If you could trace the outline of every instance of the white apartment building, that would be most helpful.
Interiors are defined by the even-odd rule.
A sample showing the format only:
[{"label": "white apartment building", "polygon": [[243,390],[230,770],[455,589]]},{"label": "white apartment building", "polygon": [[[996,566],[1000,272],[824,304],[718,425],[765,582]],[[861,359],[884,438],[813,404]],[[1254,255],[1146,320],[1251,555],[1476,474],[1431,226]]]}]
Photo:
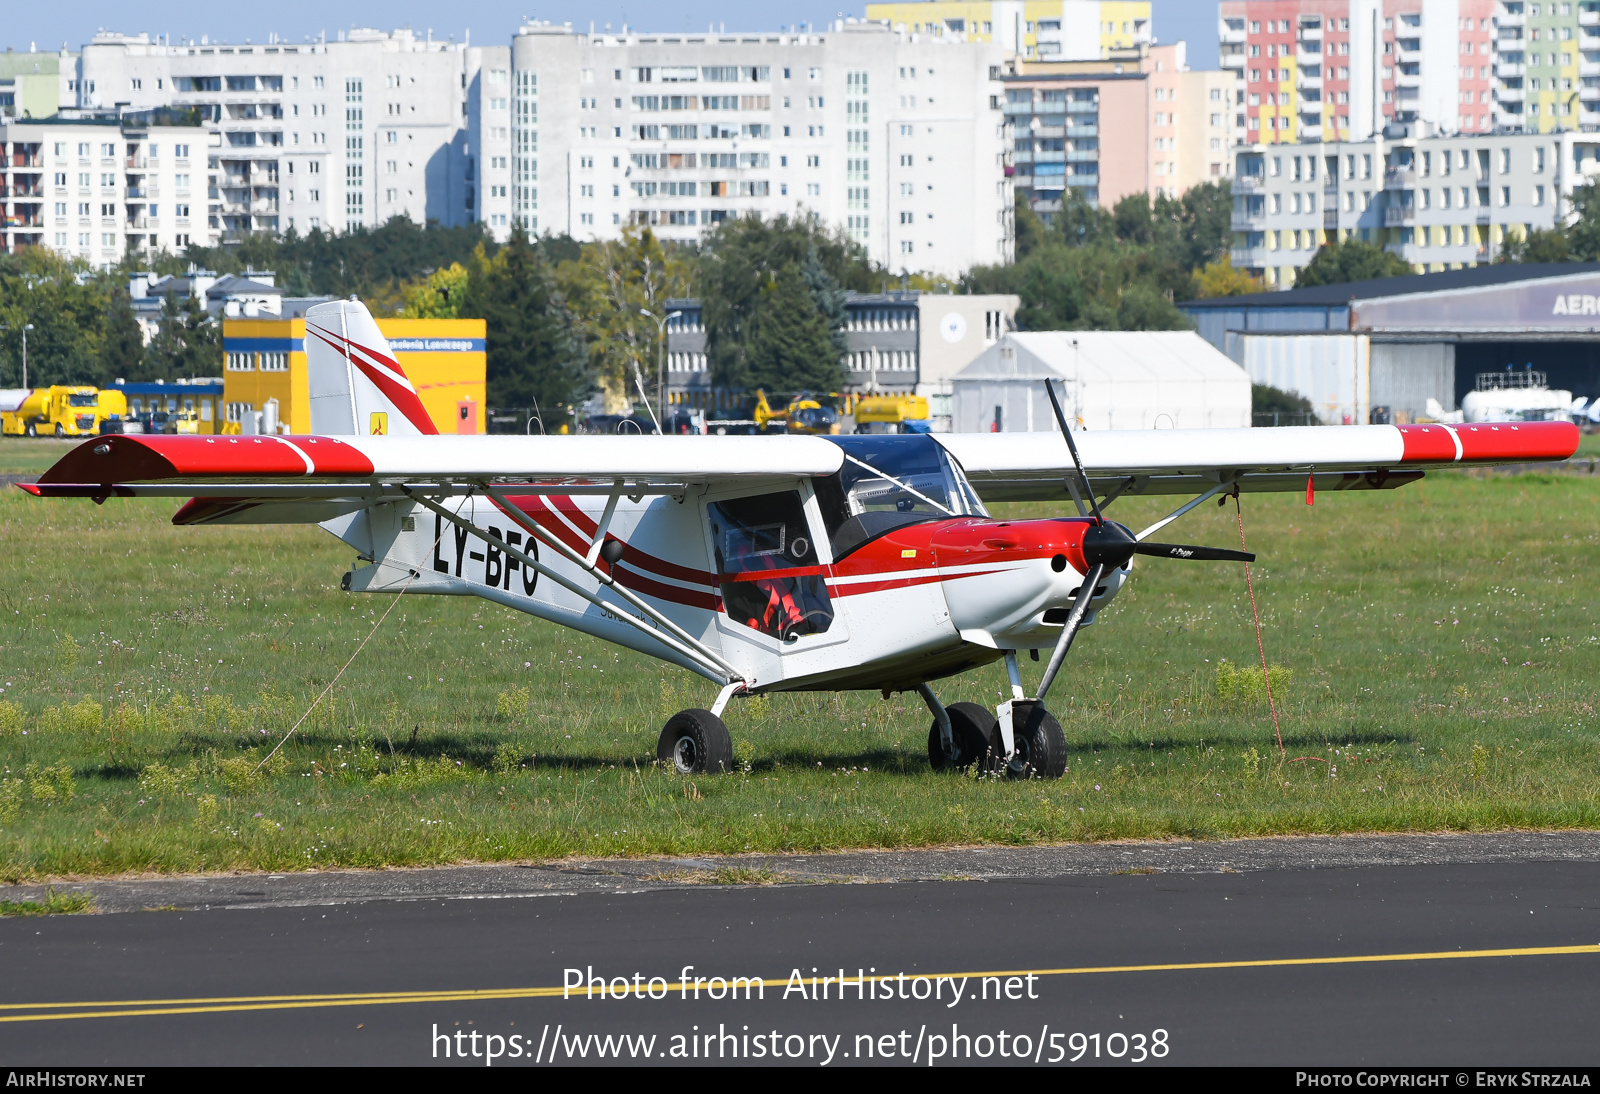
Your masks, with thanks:
[{"label": "white apartment building", "polygon": [[193,43],[101,32],[81,51],[75,76],[63,79],[78,108],[122,112],[169,106],[196,111],[211,139],[205,172],[204,223],[224,239],[256,231],[335,231],[380,224],[397,215],[455,225],[477,219],[506,221],[506,169],[496,179],[491,163],[505,160],[509,146],[509,49],[421,38],[406,28],[388,32],[359,29],[341,33],[337,41],[253,44]]},{"label": "white apartment building", "polygon": [[1007,176],[1000,45],[932,38],[874,23],[841,21],[819,34],[582,34],[541,22],[521,27],[512,43],[511,214],[535,233],[567,233],[582,240],[614,237],[629,223],[650,225],[664,238],[690,242],[725,218],[813,213],[841,228],[890,270],[958,274],[974,264],[1007,260],[1012,253],[1012,189]]},{"label": "white apartment building", "polygon": [[142,125],[138,115],[120,118],[7,119],[0,122],[0,202],[5,216],[0,217],[0,239],[7,254],[28,246],[47,246],[63,254],[81,257],[97,267],[114,263],[130,252],[178,251],[191,243],[214,244],[217,234],[206,227],[206,169],[209,134],[198,126]]},{"label": "white apartment building", "polygon": [[1353,237],[1384,246],[1424,273],[1494,261],[1509,232],[1521,236],[1565,222],[1571,213],[1566,199],[1574,188],[1600,176],[1600,133],[1553,133],[1466,134],[1319,144],[1245,146],[1236,151],[1232,265],[1260,274],[1269,286],[1291,287],[1298,269],[1309,263],[1320,245]]}]

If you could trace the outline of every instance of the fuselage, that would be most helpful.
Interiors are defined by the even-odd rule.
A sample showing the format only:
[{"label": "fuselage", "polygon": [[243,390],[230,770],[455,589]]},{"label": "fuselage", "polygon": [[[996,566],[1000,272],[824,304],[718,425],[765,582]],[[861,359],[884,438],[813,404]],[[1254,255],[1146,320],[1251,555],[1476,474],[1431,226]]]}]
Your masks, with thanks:
[{"label": "fuselage", "polygon": [[[713,491],[618,502],[606,536],[621,542],[620,558],[594,564],[734,665],[751,690],[904,689],[995,660],[1005,651],[1053,647],[1087,568],[1080,548],[1088,522],[1081,518],[1005,521],[977,513],[909,520],[840,552],[821,511],[816,483],[796,478],[755,491]],[[582,554],[588,552],[605,508],[605,497],[510,492],[515,515],[480,495],[447,506],[484,533],[484,540],[407,501],[378,506],[323,524],[371,562],[352,571],[346,587],[356,590],[479,596],[714,677],[702,667],[652,637],[655,625],[579,566],[525,532],[520,516]],[[791,498],[798,502],[785,541],[756,567],[719,549],[730,514],[753,499]],[[526,552],[555,573],[599,594],[603,609],[533,571],[495,546],[498,541]],[[1094,610],[1115,596],[1128,574],[1121,568],[1092,591]],[[758,535],[772,535],[781,521],[758,517]],[[799,539],[804,559],[793,559]]]}]

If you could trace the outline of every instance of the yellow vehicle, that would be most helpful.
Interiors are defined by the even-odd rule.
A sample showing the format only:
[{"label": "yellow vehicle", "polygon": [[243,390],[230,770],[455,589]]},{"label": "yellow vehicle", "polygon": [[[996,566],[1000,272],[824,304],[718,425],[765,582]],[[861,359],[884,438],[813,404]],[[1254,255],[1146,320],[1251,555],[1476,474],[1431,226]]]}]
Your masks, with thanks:
[{"label": "yellow vehicle", "polygon": [[926,397],[913,395],[895,396],[865,396],[857,403],[854,416],[857,434],[926,432],[929,424],[929,407]]},{"label": "yellow vehicle", "polygon": [[102,391],[87,385],[58,385],[47,388],[33,389],[14,411],[0,413],[0,432],[9,435],[72,437],[97,435],[101,430],[102,423],[113,416],[120,417],[126,414],[126,401],[120,392],[109,390]]},{"label": "yellow vehicle", "polygon": [[764,432],[768,430],[770,424],[782,424],[788,434],[835,435],[840,432],[839,416],[833,408],[822,403],[808,392],[799,393],[781,410],[772,409],[764,392],[758,388],[758,400],[753,412],[753,418],[758,428]]}]

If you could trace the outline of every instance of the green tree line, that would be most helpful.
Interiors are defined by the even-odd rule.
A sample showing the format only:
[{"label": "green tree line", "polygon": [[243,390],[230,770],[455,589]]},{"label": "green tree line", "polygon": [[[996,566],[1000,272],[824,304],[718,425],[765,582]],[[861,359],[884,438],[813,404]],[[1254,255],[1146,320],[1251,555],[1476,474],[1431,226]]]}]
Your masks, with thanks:
[{"label": "green tree line", "polygon": [[[1134,194],[1103,210],[1070,189],[1046,221],[1021,198],[1015,203],[1015,254],[1010,262],[971,268],[957,282],[891,273],[871,261],[861,246],[811,216],[734,219],[715,226],[693,248],[662,241],[647,227],[630,227],[617,240],[583,243],[561,235],[531,238],[519,230],[499,245],[478,226],[419,226],[405,219],[345,233],[250,237],[236,244],[134,260],[104,271],[38,247],[0,256],[0,387],[20,384],[21,325],[32,322],[28,345],[30,384],[172,378],[221,373],[220,327],[199,301],[167,299],[147,345],[134,318],[127,280],[138,269],[178,275],[196,266],[224,274],[271,269],[286,296],[358,296],[378,315],[479,318],[487,321],[490,405],[543,407],[554,416],[600,392],[609,411],[635,402],[641,385],[654,400],[661,321],[677,298],[697,297],[702,305],[713,384],[733,389],[823,393],[841,389],[845,294],[905,286],[933,291],[1017,294],[1021,329],[1182,329],[1189,325],[1176,305],[1193,298],[1261,291],[1259,282],[1228,265],[1232,196],[1224,180],[1194,187],[1180,198]],[[1501,261],[1600,260],[1600,184],[1590,183],[1573,194],[1573,224],[1506,242]],[[1406,274],[1406,264],[1383,248],[1351,240],[1324,248],[1299,275],[1300,286]]]}]

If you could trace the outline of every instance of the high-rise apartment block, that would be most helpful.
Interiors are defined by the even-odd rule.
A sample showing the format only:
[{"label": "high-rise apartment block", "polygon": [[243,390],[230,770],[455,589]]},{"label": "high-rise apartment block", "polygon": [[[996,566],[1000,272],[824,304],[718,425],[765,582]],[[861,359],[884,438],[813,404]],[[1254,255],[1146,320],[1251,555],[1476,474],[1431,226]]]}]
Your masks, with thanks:
[{"label": "high-rise apartment block", "polygon": [[1000,47],[895,31],[881,24],[839,21],[822,33],[738,34],[583,34],[545,23],[522,26],[512,44],[511,214],[532,232],[568,233],[578,239],[615,237],[626,224],[650,225],[663,239],[693,241],[720,222],[743,215],[814,215],[840,228],[890,270],[957,274],[974,264],[1004,261],[1011,255],[1011,185],[1005,174],[1007,150]]},{"label": "high-rise apartment block", "polygon": [[192,243],[213,243],[216,235],[206,232],[204,211],[208,133],[198,126],[161,124],[159,115],[128,114],[119,119],[0,119],[0,240],[8,254],[22,247],[41,245],[103,265],[113,263],[129,252],[178,251]]},{"label": "high-rise apartment block", "polygon": [[914,0],[910,2],[867,4],[866,19],[886,23],[893,29],[937,39],[994,43],[1023,59],[1054,60],[1086,60],[1107,58],[1113,52],[1153,43],[1150,3],[1146,0]]},{"label": "high-rise apartment block", "polygon": [[119,113],[167,106],[195,112],[208,134],[202,196],[194,210],[209,230],[228,240],[256,231],[337,231],[379,224],[396,215],[451,224],[507,217],[504,168],[497,179],[490,161],[509,155],[509,48],[477,47],[419,37],[408,31],[351,30],[335,41],[234,45],[157,40],[102,32],[83,48],[68,90],[78,111]]},{"label": "high-rise apartment block", "polygon": [[1276,143],[1310,140],[1364,140],[1387,124],[1423,122],[1447,132],[1474,133],[1504,130],[1540,133],[1600,125],[1600,0],[1222,0],[1219,11],[1221,64],[1236,74],[1236,124],[1242,141]]},{"label": "high-rise apartment block", "polygon": [[1197,183],[1223,178],[1231,174],[1234,88],[1231,73],[1188,69],[1184,43],[1118,51],[1102,61],[1020,63],[1005,79],[1005,113],[1012,133],[1014,184],[1047,223],[1069,190],[1078,190],[1088,202],[1108,208],[1131,192],[1176,197]]}]

